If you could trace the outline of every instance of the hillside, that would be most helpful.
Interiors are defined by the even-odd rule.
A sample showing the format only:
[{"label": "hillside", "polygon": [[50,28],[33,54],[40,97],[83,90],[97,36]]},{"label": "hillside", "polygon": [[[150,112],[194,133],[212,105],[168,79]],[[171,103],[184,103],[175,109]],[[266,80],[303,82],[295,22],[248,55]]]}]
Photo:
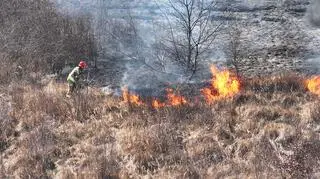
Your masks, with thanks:
[{"label": "hillside", "polygon": [[[209,79],[208,64],[217,63],[226,65],[226,63],[230,58],[226,51],[229,39],[228,34],[230,29],[234,26],[241,31],[239,51],[241,60],[239,67],[243,76],[261,76],[291,71],[313,74],[318,72],[318,62],[320,43],[319,45],[320,30],[310,24],[308,17],[309,9],[312,7],[313,1],[307,0],[281,1],[268,1],[270,0],[256,1],[232,0],[230,1],[219,1],[213,10],[212,20],[218,24],[223,23],[223,28],[216,38],[211,55],[200,68],[198,80]],[[101,8],[98,1],[82,1],[84,2],[72,1],[59,1],[59,6],[63,9],[67,9],[74,13],[85,11],[89,13],[93,13],[97,21],[105,16],[111,18],[118,19],[127,18],[129,12],[136,24],[139,35],[142,39],[144,46],[139,52],[151,65],[154,61],[153,56],[149,56],[145,51],[152,51],[150,45],[161,33],[155,29],[158,23],[168,23],[165,14],[167,7],[166,1],[146,1],[142,0],[129,2],[124,1],[120,3],[116,1],[111,1]],[[118,59],[113,56],[99,59],[107,70],[106,83],[116,85],[129,85],[140,82],[135,80],[141,78],[141,73],[145,73],[145,76],[150,76],[149,81],[159,81],[167,77],[160,73],[148,72],[148,68],[144,64],[139,61],[134,62],[135,69],[130,66],[131,58],[136,58],[136,56],[122,57]],[[173,72],[169,67],[168,73],[178,74],[175,78],[183,76],[180,71],[179,73],[175,67]],[[130,49],[125,49],[123,53],[130,54]],[[113,50],[106,52],[107,55],[114,54]],[[108,66],[115,66],[118,68],[108,68]],[[106,13],[101,13],[103,7]],[[140,84],[147,86],[151,84]],[[127,80],[127,76],[132,77]],[[151,79],[155,75],[155,79]],[[114,78],[107,78],[111,76]]]},{"label": "hillside", "polygon": [[[0,7],[0,178],[43,179],[79,179],[176,178],[180,179],[217,178],[320,178],[320,86],[319,65],[320,31],[319,0],[250,1],[244,0],[219,0],[216,5],[203,3],[208,1],[182,0],[168,7],[165,0],[150,1],[142,0],[109,0],[43,0],[39,1],[19,0],[4,0]],[[82,60],[89,64],[80,76],[80,89],[67,97],[68,85],[65,77]],[[185,20],[190,9],[197,15]]]}]

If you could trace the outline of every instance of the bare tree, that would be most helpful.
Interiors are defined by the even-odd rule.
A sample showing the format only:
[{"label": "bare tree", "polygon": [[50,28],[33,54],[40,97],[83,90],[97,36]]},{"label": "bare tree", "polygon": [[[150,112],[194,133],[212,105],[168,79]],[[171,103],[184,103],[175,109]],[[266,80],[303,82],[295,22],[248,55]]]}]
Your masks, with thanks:
[{"label": "bare tree", "polygon": [[90,15],[82,15],[75,17],[67,16],[57,11],[55,6],[48,0],[39,1],[17,0],[5,0],[0,5],[1,17],[0,26],[0,54],[5,54],[10,61],[10,65],[23,67],[26,75],[30,72],[43,73],[58,72],[68,63],[76,63],[81,57],[86,56],[90,59],[96,49],[94,39],[91,23]]},{"label": "bare tree", "polygon": [[236,72],[237,76],[239,76],[239,67],[241,64],[242,59],[241,54],[242,49],[241,38],[242,33],[243,33],[241,25],[239,23],[235,23],[229,27],[228,34],[228,42],[225,49],[225,53],[228,57],[227,62],[233,66]]},{"label": "bare tree", "polygon": [[[215,25],[212,20],[212,12],[217,3],[212,0],[169,0],[170,13],[170,17],[166,16],[169,22],[169,31],[170,35],[164,43],[166,50],[172,59],[180,64],[184,67],[187,72],[191,72],[191,78],[197,71],[200,63],[206,56],[211,48],[217,34],[221,27],[222,23],[217,24]],[[171,16],[174,19],[171,22]]]}]

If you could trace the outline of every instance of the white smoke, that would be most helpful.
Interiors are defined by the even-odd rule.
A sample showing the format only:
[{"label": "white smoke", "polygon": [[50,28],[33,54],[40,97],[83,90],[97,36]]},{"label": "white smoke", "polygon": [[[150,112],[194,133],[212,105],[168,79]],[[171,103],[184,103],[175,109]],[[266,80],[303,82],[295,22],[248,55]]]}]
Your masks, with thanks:
[{"label": "white smoke", "polygon": [[[306,16],[309,23],[313,26],[317,28],[320,28],[320,0],[313,0],[308,9],[307,14]],[[320,56],[319,56],[307,60],[306,63],[308,71],[312,73],[313,74],[319,74],[320,72]]]},{"label": "white smoke", "polygon": [[319,74],[320,72],[320,57],[315,57],[317,58],[312,58],[307,60],[306,62],[307,68],[309,73],[314,74]]},{"label": "white smoke", "polygon": [[312,25],[316,27],[320,27],[320,0],[313,0],[313,1],[308,10],[308,14],[307,16],[309,21]]},{"label": "white smoke", "polygon": [[171,64],[166,66],[166,70],[158,70],[157,71],[156,66],[150,67],[145,65],[138,62],[135,62],[131,63],[127,63],[126,67],[127,69],[124,73],[122,80],[122,86],[126,86],[134,90],[142,88],[149,89],[156,89],[163,85],[178,83],[185,81],[183,73],[181,68],[178,66]]},{"label": "white smoke", "polygon": [[265,1],[266,0],[243,0],[242,3],[246,6],[250,8],[264,5]]}]

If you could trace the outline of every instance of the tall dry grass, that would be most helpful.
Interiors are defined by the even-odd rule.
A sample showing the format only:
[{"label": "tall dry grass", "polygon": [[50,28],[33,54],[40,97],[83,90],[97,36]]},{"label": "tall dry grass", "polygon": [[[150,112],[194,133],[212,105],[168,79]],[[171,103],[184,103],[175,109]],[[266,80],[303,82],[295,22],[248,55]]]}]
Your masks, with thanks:
[{"label": "tall dry grass", "polygon": [[[317,97],[307,92],[301,87],[290,88],[289,92],[281,88],[272,88],[272,92],[260,92],[248,85],[246,90],[233,98],[217,102],[211,105],[201,104],[191,106],[169,107],[156,110],[144,107],[129,106],[120,99],[102,94],[98,89],[90,88],[71,98],[64,98],[67,88],[66,84],[52,82],[41,86],[23,85],[25,86],[14,85],[5,93],[8,101],[2,100],[4,106],[10,102],[5,115],[6,120],[1,120],[1,147],[2,155],[0,168],[4,176],[14,178],[313,178],[318,178],[320,170],[318,150],[319,146],[319,101]],[[290,82],[284,82],[284,86],[293,83],[295,79]],[[278,81],[276,86],[281,86]]]}]

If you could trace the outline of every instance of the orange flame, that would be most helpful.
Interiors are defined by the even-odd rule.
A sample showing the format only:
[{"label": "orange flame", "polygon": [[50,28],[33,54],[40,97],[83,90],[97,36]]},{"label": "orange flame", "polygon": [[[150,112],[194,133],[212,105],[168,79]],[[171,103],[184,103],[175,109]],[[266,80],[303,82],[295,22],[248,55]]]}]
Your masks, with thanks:
[{"label": "orange flame", "polygon": [[310,79],[306,80],[306,85],[308,90],[313,93],[320,96],[320,76],[315,76]]},{"label": "orange flame", "polygon": [[184,97],[177,95],[173,93],[173,89],[166,89],[167,92],[168,104],[172,106],[177,106],[182,105],[187,103],[186,99]]},{"label": "orange flame", "polygon": [[223,98],[235,96],[233,95],[237,94],[240,90],[240,83],[238,79],[232,74],[227,70],[221,70],[223,71],[218,70],[215,66],[211,66],[211,72],[213,76],[212,80],[211,81],[211,87],[202,89],[201,91],[205,98],[208,104],[209,103],[210,104],[215,101]]},{"label": "orange flame", "polygon": [[152,106],[154,109],[158,109],[164,107],[165,107],[166,104],[159,101],[159,100],[156,99],[152,101]]},{"label": "orange flame", "polygon": [[139,106],[145,104],[139,99],[141,98],[137,95],[130,94],[127,88],[125,88],[123,89],[123,93],[122,95],[125,102],[132,104],[137,105]]},{"label": "orange flame", "polygon": [[[154,109],[157,109],[162,108],[168,106],[177,106],[182,105],[187,103],[186,99],[184,97],[174,94],[173,90],[171,89],[166,89],[167,93],[167,102],[161,102],[160,100],[156,99],[152,100],[152,102],[151,104]],[[122,96],[124,101],[125,102],[139,106],[145,105],[145,104],[140,98],[138,95],[130,94],[127,88],[123,88],[123,92]]]}]

